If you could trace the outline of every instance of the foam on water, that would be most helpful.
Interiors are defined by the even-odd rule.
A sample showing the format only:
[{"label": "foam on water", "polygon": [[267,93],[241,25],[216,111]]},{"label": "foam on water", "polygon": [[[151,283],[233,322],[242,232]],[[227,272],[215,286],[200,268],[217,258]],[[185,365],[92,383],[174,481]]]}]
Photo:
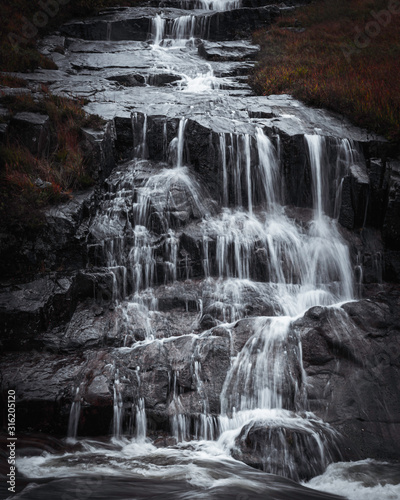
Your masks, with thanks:
[{"label": "foam on water", "polygon": [[379,462],[371,459],[354,462],[340,462],[329,465],[325,473],[312,479],[304,485],[318,490],[346,496],[350,500],[398,500],[400,497],[400,468],[398,463]]}]

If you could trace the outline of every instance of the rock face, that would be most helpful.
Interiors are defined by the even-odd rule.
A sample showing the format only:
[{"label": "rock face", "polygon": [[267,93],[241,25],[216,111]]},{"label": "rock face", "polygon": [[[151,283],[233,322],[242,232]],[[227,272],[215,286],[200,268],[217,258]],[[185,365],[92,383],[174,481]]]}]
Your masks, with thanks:
[{"label": "rock face", "polygon": [[9,135],[23,144],[28,148],[31,153],[40,157],[48,155],[50,144],[50,120],[48,116],[35,113],[25,112],[21,112],[13,116],[10,124]]},{"label": "rock face", "polygon": [[[400,366],[399,348],[400,338],[397,326],[398,304],[398,295],[389,292],[387,298],[377,302],[363,301],[346,304],[342,307],[348,316],[336,312],[311,309],[304,318],[294,327],[300,329],[303,341],[304,362],[310,384],[310,395],[311,409],[322,415],[325,420],[333,424],[346,438],[343,451],[344,457],[367,456],[371,454],[378,456],[397,457],[399,446],[399,401],[397,395],[400,389],[398,381]],[[382,447],[382,439],[386,443]]]}]

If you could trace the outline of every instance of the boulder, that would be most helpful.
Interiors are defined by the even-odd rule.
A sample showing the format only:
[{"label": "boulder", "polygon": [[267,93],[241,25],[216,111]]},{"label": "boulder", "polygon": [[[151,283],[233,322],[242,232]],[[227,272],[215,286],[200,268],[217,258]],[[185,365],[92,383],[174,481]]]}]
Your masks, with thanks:
[{"label": "boulder", "polygon": [[48,116],[36,113],[26,112],[22,112],[14,115],[10,121],[9,136],[12,140],[18,141],[21,145],[26,147],[32,154],[39,157],[48,155],[50,146],[50,120]]}]

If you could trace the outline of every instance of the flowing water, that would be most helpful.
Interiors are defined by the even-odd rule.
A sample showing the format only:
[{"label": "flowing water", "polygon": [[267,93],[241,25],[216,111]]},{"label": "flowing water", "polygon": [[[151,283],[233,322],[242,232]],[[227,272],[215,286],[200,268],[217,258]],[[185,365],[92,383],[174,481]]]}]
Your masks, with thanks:
[{"label": "flowing water", "polygon": [[[337,227],[343,177],[354,163],[364,161],[352,141],[338,138],[334,144],[316,131],[304,136],[304,148],[311,181],[311,202],[306,220],[298,220],[286,206],[285,184],[280,173],[280,137],[264,130],[262,120],[252,122],[224,115],[224,126],[212,144],[219,161],[219,184],[217,190],[194,166],[197,160],[189,155],[188,140],[194,105],[198,97],[215,102],[236,96],[226,88],[235,84],[234,79],[214,75],[213,66],[199,58],[194,47],[196,38],[207,38],[209,28],[208,17],[190,13],[169,19],[160,10],[151,21],[148,46],[142,49],[152,54],[153,70],[177,73],[181,79],[164,90],[166,102],[183,102],[175,115],[170,110],[159,136],[162,151],[156,161],[149,115],[135,111],[131,115],[133,136],[132,159],[119,166],[105,182],[99,211],[90,224],[88,246],[91,265],[107,267],[113,278],[113,304],[120,313],[116,329],[135,321],[145,333],[137,343],[128,332],[121,352],[133,352],[150,344],[163,345],[171,339],[160,335],[157,325],[167,314],[158,301],[161,288],[174,292],[195,283],[195,290],[185,295],[187,313],[194,308],[191,327],[180,334],[191,336],[193,348],[192,377],[200,410],[192,414],[179,385],[180,371],[170,367],[169,431],[163,448],[152,442],[146,411],[146,391],[139,366],[136,370],[137,397],[133,403],[124,401],[119,367],[114,365],[112,440],[95,441],[78,436],[82,399],[79,386],[71,406],[68,440],[77,447],[58,454],[49,453],[18,459],[19,471],[32,479],[24,491],[11,498],[107,498],[233,498],[306,499],[332,497],[322,491],[344,495],[352,499],[399,498],[399,477],[392,470],[385,481],[377,479],[385,464],[369,461],[351,464],[335,463],[341,456],[341,438],[331,426],[309,411],[306,374],[302,364],[302,343],[290,326],[312,306],[321,305],[333,308],[356,297],[357,283],[348,248]],[[253,317],[243,349],[233,354],[219,398],[219,413],[211,412],[201,364],[196,357],[198,341],[211,333],[206,320],[231,335],[235,321]],[[264,473],[243,465],[237,446],[259,425],[269,432],[262,456]],[[239,8],[239,1],[205,0],[191,7],[220,11]],[[197,264],[182,250],[190,236],[198,254]],[[313,477],[306,488],[299,483],[304,477]],[[107,40],[112,38],[112,24],[107,25]],[[298,454],[306,463],[299,467]]]}]

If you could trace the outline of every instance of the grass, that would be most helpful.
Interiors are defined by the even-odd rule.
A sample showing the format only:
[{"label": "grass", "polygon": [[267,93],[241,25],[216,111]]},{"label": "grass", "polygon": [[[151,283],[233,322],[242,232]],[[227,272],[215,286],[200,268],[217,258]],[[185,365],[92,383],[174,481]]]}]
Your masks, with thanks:
[{"label": "grass", "polygon": [[[0,98],[0,105],[6,107],[10,116],[20,111],[36,112],[48,115],[50,119],[50,151],[45,157],[36,157],[14,138],[0,147],[0,219],[3,229],[32,229],[43,223],[44,219],[41,209],[52,204],[68,200],[72,195],[73,191],[87,188],[94,183],[90,174],[92,165],[87,161],[82,145],[82,127],[101,129],[106,122],[98,116],[86,115],[82,107],[85,102],[52,95],[43,87],[42,98],[35,101],[31,94],[8,95]],[[47,184],[45,188],[37,186],[37,178]]]},{"label": "grass", "polygon": [[[357,125],[383,135],[393,141],[400,141],[400,81],[396,70],[400,56],[400,32],[398,28],[400,16],[391,14],[391,20],[384,26],[378,24],[371,11],[378,13],[389,6],[387,0],[319,0],[298,10],[293,14],[284,17],[268,31],[262,30],[254,34],[255,40],[261,47],[260,59],[249,81],[256,93],[264,95],[288,93],[308,104],[326,108],[346,115]],[[356,39],[362,33],[364,38]],[[366,36],[365,29],[371,34]]]}]

